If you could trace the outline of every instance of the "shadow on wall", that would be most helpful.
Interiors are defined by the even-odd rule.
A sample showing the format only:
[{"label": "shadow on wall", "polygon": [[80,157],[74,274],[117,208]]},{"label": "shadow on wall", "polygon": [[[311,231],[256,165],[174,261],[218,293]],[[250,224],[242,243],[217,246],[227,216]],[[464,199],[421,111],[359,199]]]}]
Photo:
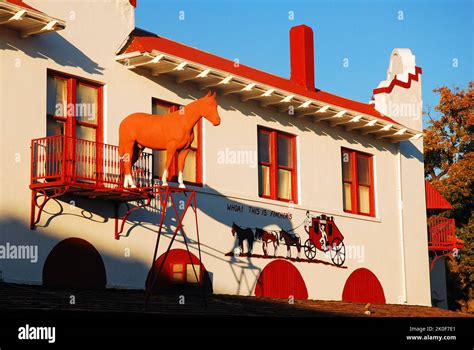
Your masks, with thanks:
[{"label": "shadow on wall", "polygon": [[[18,37],[19,33],[2,28],[0,32],[8,38],[10,43],[4,41],[0,41],[0,50],[4,50],[21,51],[32,58],[39,59],[50,60],[62,66],[67,67],[81,68],[84,71],[91,74],[102,74],[104,68],[88,57],[88,56],[58,33],[54,32],[42,35],[30,37],[24,41]],[[12,67],[17,64],[21,64],[21,62],[12,62]]]},{"label": "shadow on wall", "polygon": [[[33,231],[22,221],[11,218],[5,218],[0,221],[0,249],[11,247],[31,247],[30,258],[24,259],[0,258],[0,279],[13,282],[24,283],[43,283],[48,286],[57,288],[96,289],[101,289],[111,285],[107,270],[120,271],[120,281],[115,275],[113,287],[127,287],[144,288],[147,278],[150,273],[150,266],[131,257],[121,259],[102,250],[98,251],[92,244],[79,236],[72,237],[66,232],[53,232],[50,228],[46,231],[37,230]],[[228,264],[232,273],[228,278],[235,278],[238,286],[236,292],[251,295],[255,288],[255,281],[261,271],[251,263],[250,258],[240,259],[237,263],[233,263],[234,259],[229,259],[225,257],[223,252],[212,247],[202,245],[206,252],[203,256],[203,265],[210,256]],[[80,214],[64,214],[80,216],[87,220],[94,220],[99,223],[107,220],[97,220],[97,215],[83,209]],[[212,271],[205,277],[208,282],[205,286],[208,292],[212,290]],[[197,253],[197,241],[188,238],[191,252]],[[255,278],[249,281],[243,270],[251,270]],[[55,199],[55,208],[62,208],[65,204]],[[56,213],[46,221],[48,226],[53,218],[61,214]],[[114,244],[113,232],[110,232],[110,244]],[[97,229],[98,234],[106,234],[109,232],[101,232]],[[164,289],[161,291],[177,291]],[[182,243],[182,238],[176,241]],[[152,230],[141,224],[146,229]],[[111,229],[110,225],[105,229]],[[169,233],[164,234],[169,237]]]},{"label": "shadow on wall", "polygon": [[[90,220],[100,224],[104,224],[114,219],[113,203],[101,200],[91,200],[79,196],[63,195],[60,200],[56,198],[51,199],[45,209],[41,221],[36,227],[41,228],[48,228],[54,220],[61,220],[61,216],[76,216],[86,220]],[[231,273],[228,278],[234,278],[238,286],[236,293],[252,294],[255,288],[255,281],[261,269],[254,265],[250,257],[226,257],[225,255],[228,251],[217,250],[214,245],[201,242],[201,248],[203,252],[203,263],[210,257],[230,265]],[[161,210],[158,205],[159,201],[153,201],[151,206],[134,212],[130,215],[125,233],[120,239],[126,239],[138,227],[157,234]],[[235,217],[227,215],[224,207],[228,202],[232,205],[244,205],[240,202],[225,198],[221,199],[222,205],[218,207],[213,206],[211,202],[202,201],[206,196],[198,196],[198,204],[199,210],[212,218],[216,221],[224,224],[229,227],[222,234],[226,235],[229,240],[229,251],[235,245],[231,242],[236,239],[232,235],[230,228]],[[170,239],[178,222],[170,207],[167,212],[164,229],[162,234]],[[190,249],[196,255],[198,245],[195,236],[195,227],[193,222],[189,227],[183,226]],[[103,228],[109,231],[102,234],[109,234],[112,243],[114,242],[112,226],[108,225]],[[177,243],[185,244],[182,236],[178,235],[176,239]],[[244,271],[249,271],[254,277],[250,281]],[[291,227],[291,221],[285,220],[284,228]],[[181,194],[177,194],[177,201],[187,199]],[[159,246],[163,249],[169,242],[162,241]],[[120,215],[125,214],[126,208],[122,204]],[[190,208],[187,215],[194,215]],[[214,190],[214,194],[222,195]],[[130,208],[135,207],[130,204]]]},{"label": "shadow on wall", "polygon": [[[197,193],[197,200],[199,211],[217,222],[226,225],[225,232],[219,233],[227,236],[235,244],[230,244],[228,251],[219,253],[225,254],[237,247],[237,236],[232,236],[231,227],[234,222],[242,227],[257,228],[265,228],[271,230],[295,231],[301,238],[304,244],[306,233],[301,225],[305,218],[304,212],[292,210],[290,204],[286,207],[281,207],[281,211],[277,212],[264,207],[249,205],[243,201],[229,198],[220,192],[210,187],[206,187],[206,194]],[[43,217],[37,227],[48,227],[52,221],[64,215],[71,216],[76,216],[99,223],[106,223],[114,219],[114,207],[112,202],[101,200],[91,200],[83,197],[66,194],[59,199],[52,198],[45,209]],[[128,222],[131,226],[127,227],[122,237],[127,237],[131,235],[133,230],[138,227],[144,228],[153,232],[157,232],[161,211],[158,200],[153,200],[149,206],[133,212],[128,218]],[[165,217],[166,226],[164,231],[164,235],[171,235],[177,224],[177,220],[171,207]],[[127,209],[135,206],[139,203],[131,204],[129,206],[121,205],[119,216],[124,215]],[[184,202],[188,199],[182,194],[174,194],[176,202]],[[255,240],[250,245],[246,240],[244,248],[247,252],[254,249]],[[193,215],[191,207],[186,215]],[[190,244],[198,244],[193,239]],[[189,228],[194,230],[194,223]],[[292,256],[296,256],[296,252],[292,252]],[[72,208],[66,210],[67,205]],[[295,217],[295,213],[302,214]],[[188,227],[184,226],[185,232]],[[265,211],[266,215],[262,215]]]},{"label": "shadow on wall", "polygon": [[[0,257],[0,271],[2,271],[2,278],[7,281],[23,283],[43,283],[51,287],[72,288],[87,288],[100,289],[105,287],[110,282],[106,275],[107,269],[112,267],[123,266],[121,278],[122,281],[130,281],[129,285],[137,283],[143,285],[149,268],[143,262],[136,260],[131,257],[124,259],[108,254],[103,251],[98,252],[93,245],[80,237],[72,237],[66,232],[55,232],[50,229],[44,232],[39,230],[33,231],[24,222],[14,218],[1,218],[0,223],[0,247],[6,253],[10,249],[10,254]],[[15,258],[11,253],[16,248],[18,254]],[[18,258],[21,250],[23,258]],[[114,239],[111,235],[111,244]]]}]

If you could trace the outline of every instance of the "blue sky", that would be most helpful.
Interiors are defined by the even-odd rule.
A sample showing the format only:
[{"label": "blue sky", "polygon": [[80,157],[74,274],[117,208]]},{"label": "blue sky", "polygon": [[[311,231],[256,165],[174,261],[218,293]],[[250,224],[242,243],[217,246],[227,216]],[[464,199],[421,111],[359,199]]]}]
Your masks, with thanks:
[{"label": "blue sky", "polygon": [[[469,80],[474,80],[474,38],[474,0],[410,0],[406,1],[370,0],[324,0],[320,1],[302,0],[252,0],[229,1],[223,0],[138,0],[136,26],[156,33],[160,35],[230,59],[238,58],[241,63],[285,77],[289,77],[289,30],[293,25],[305,24],[313,28],[315,39],[315,64],[316,86],[320,89],[363,102],[368,102],[375,87],[385,78],[391,51],[398,46],[411,48],[416,57],[417,64],[423,68],[422,80],[424,104],[424,110],[433,109],[439,98],[432,90],[441,85],[466,87]],[[349,67],[343,67],[344,59],[348,59]],[[294,19],[289,18],[290,10],[294,15]]]}]

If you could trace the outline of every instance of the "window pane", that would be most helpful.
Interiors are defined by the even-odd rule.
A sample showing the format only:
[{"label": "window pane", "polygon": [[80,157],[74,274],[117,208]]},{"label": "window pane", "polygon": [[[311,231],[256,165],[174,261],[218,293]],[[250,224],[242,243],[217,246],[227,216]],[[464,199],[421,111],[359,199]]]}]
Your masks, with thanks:
[{"label": "window pane", "polygon": [[89,127],[81,125],[76,125],[76,138],[91,141],[96,141],[96,129],[92,127]]},{"label": "window pane", "polygon": [[291,200],[292,198],[292,175],[291,171],[283,169],[279,169],[278,172],[278,198],[282,199]]},{"label": "window pane", "polygon": [[77,91],[76,112],[78,121],[96,124],[97,123],[98,107],[98,88],[88,86],[78,83],[77,86]]},{"label": "window pane", "polygon": [[348,183],[344,183],[343,186],[344,207],[344,210],[350,211],[352,210],[351,199],[351,185]]},{"label": "window pane", "polygon": [[260,165],[259,168],[259,195],[262,196],[270,196],[270,170],[268,166]]},{"label": "window pane", "polygon": [[64,135],[65,131],[65,122],[54,118],[49,116],[47,116],[47,136],[49,136]]},{"label": "window pane", "polygon": [[351,153],[349,152],[343,151],[342,154],[341,158],[343,173],[343,181],[352,181],[351,162]]},{"label": "window pane", "polygon": [[58,116],[67,116],[67,87],[66,80],[54,78],[55,77],[48,76],[47,81],[47,114]]},{"label": "window pane", "polygon": [[357,160],[358,180],[359,184],[370,185],[370,175],[369,170],[370,172],[369,163],[369,158],[366,156],[357,155]]},{"label": "window pane", "polygon": [[[190,283],[198,283],[200,278],[200,265],[194,265],[194,270],[192,264],[187,264],[186,267],[186,281]],[[196,278],[196,274],[198,278],[197,280]]]},{"label": "window pane", "polygon": [[279,135],[278,138],[278,166],[292,167],[292,157],[293,153],[292,146],[292,142],[291,138]]},{"label": "window pane", "polygon": [[268,163],[270,162],[269,145],[269,140],[270,136],[268,133],[264,132],[259,132],[258,139],[258,154],[259,162],[263,162]]},{"label": "window pane", "polygon": [[166,150],[154,150],[152,151],[153,155],[153,172],[154,176],[161,178],[161,177],[166,166]]},{"label": "window pane", "polygon": [[370,192],[369,187],[361,186],[359,186],[358,193],[359,208],[359,212],[367,214],[370,214]]},{"label": "window pane", "polygon": [[153,103],[152,108],[152,114],[161,115],[169,114],[170,112],[170,108],[157,103]]},{"label": "window pane", "polygon": [[188,153],[188,154],[186,158],[185,165],[183,173],[183,180],[186,181],[193,182],[193,183],[197,182],[196,175],[196,164],[197,160],[196,155],[196,151],[192,150]]},{"label": "window pane", "polygon": [[172,264],[172,271],[171,275],[172,281],[177,282],[181,282],[184,280],[183,275],[184,269],[184,265],[182,264]]}]

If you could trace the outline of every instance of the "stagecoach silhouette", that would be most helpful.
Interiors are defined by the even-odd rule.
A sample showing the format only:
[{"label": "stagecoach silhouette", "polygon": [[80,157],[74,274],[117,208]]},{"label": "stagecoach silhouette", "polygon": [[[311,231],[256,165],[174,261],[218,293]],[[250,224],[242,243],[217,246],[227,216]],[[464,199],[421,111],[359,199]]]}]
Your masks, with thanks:
[{"label": "stagecoach silhouette", "polygon": [[344,242],[343,243],[344,238],[334,221],[334,217],[323,215],[311,218],[311,226],[305,226],[305,231],[308,233],[309,237],[304,244],[304,252],[308,260],[313,260],[316,256],[317,249],[325,253],[329,253],[332,262],[337,266],[341,266],[345,263],[346,252]]}]

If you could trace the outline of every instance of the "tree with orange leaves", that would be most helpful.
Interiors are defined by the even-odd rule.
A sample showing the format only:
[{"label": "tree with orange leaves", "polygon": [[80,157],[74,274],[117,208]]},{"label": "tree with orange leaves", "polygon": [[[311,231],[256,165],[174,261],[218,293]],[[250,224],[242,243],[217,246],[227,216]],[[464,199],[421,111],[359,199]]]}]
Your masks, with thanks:
[{"label": "tree with orange leaves", "polygon": [[474,220],[472,216],[473,200],[474,174],[473,134],[474,126],[474,82],[470,82],[466,89],[443,87],[433,90],[440,94],[440,102],[434,109],[441,114],[440,118],[435,119],[428,113],[429,120],[424,132],[425,175],[434,187],[452,204],[453,208],[447,215],[456,219],[457,233],[464,242],[465,246],[461,252],[461,260],[448,262],[448,296],[450,308],[474,312],[474,297],[471,274],[474,267],[474,245],[473,238]]}]

